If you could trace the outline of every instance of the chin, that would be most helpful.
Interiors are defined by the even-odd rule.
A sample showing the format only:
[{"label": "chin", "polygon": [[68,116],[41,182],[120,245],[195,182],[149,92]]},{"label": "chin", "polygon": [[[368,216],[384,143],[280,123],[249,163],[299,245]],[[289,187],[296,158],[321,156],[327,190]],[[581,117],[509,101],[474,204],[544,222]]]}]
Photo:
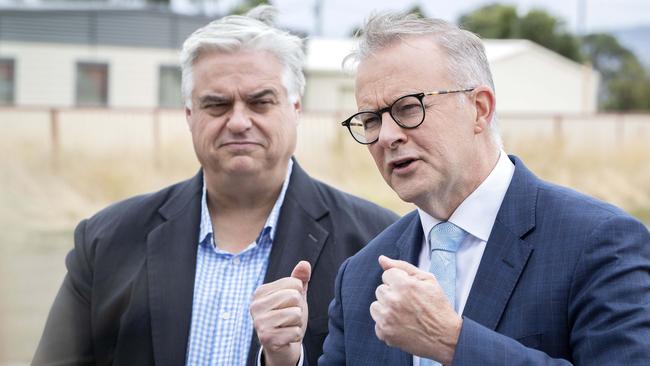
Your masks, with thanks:
[{"label": "chin", "polygon": [[400,199],[405,202],[415,204],[418,196],[409,191],[405,192],[396,191],[397,194]]},{"label": "chin", "polygon": [[417,197],[421,196],[420,192],[419,187],[413,186],[412,182],[395,182],[395,184],[389,184],[389,185],[402,201],[410,203],[415,203]]},{"label": "chin", "polygon": [[228,163],[223,165],[225,170],[230,174],[249,174],[258,172],[260,169],[260,164],[256,160],[250,159],[232,158]]}]

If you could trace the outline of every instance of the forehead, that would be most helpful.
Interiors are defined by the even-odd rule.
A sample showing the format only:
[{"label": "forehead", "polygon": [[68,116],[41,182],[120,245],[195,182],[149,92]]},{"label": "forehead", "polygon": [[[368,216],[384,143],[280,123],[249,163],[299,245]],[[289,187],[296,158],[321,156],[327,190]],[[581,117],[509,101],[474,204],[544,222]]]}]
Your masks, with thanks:
[{"label": "forehead", "polygon": [[227,93],[235,90],[252,91],[257,89],[266,88],[276,89],[278,93],[284,92],[282,81],[284,68],[280,61],[272,53],[265,51],[252,51],[244,50],[229,52],[214,50],[204,50],[193,64],[193,70],[194,92],[210,91]]},{"label": "forehead", "polygon": [[452,79],[448,72],[447,57],[444,52],[430,36],[415,36],[402,39],[380,49],[359,63],[356,75],[355,91],[358,105],[373,104],[380,100],[389,101],[407,93],[443,89],[449,86]]}]

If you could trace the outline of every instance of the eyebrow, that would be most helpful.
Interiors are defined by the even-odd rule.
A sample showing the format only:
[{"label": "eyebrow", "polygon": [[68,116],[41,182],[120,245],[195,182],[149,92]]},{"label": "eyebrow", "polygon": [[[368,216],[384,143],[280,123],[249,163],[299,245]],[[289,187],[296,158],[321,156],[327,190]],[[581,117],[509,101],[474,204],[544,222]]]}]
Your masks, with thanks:
[{"label": "eyebrow", "polygon": [[199,100],[201,106],[203,106],[210,103],[223,103],[228,102],[231,100],[229,98],[221,96],[213,95],[208,95],[201,97]]},{"label": "eyebrow", "polygon": [[270,96],[278,98],[277,97],[277,92],[273,89],[263,89],[263,90],[256,92],[247,95],[247,99],[252,100],[262,98],[270,95]]}]

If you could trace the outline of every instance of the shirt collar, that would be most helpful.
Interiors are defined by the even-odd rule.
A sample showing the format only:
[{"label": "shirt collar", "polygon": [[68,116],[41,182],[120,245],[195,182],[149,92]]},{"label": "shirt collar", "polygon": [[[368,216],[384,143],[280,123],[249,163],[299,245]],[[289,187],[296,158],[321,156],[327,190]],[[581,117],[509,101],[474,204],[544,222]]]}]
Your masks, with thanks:
[{"label": "shirt collar", "polygon": [[[293,160],[290,159],[288,163],[286,175],[279,195],[266,221],[262,230],[262,234],[266,231],[268,231],[271,241],[274,239],[280,212],[288,186],[293,166]],[[199,239],[199,243],[202,243],[209,234],[212,238],[214,237],[212,224],[207,204],[207,188],[204,180],[202,189],[201,208],[201,215]],[[214,240],[212,240],[212,245],[214,245]]]},{"label": "shirt collar", "polygon": [[[502,149],[496,165],[488,176],[459,206],[452,214],[448,221],[459,227],[468,233],[482,241],[487,242],[501,205],[513,175],[515,167]],[[441,221],[431,216],[419,208],[418,211],[425,236],[426,237],[431,229]]]}]

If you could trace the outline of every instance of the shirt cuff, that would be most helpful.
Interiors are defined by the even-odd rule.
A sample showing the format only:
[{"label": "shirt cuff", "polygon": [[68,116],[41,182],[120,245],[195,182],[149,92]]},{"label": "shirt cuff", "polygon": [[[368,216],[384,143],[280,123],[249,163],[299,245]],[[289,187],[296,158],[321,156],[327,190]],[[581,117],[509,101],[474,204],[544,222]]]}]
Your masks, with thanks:
[{"label": "shirt cuff", "polygon": [[[263,348],[261,345],[258,353],[257,360],[257,366],[264,366],[264,365],[262,357]],[[297,366],[303,366],[304,358],[304,348],[301,343],[301,354],[299,360],[296,365]]]}]

